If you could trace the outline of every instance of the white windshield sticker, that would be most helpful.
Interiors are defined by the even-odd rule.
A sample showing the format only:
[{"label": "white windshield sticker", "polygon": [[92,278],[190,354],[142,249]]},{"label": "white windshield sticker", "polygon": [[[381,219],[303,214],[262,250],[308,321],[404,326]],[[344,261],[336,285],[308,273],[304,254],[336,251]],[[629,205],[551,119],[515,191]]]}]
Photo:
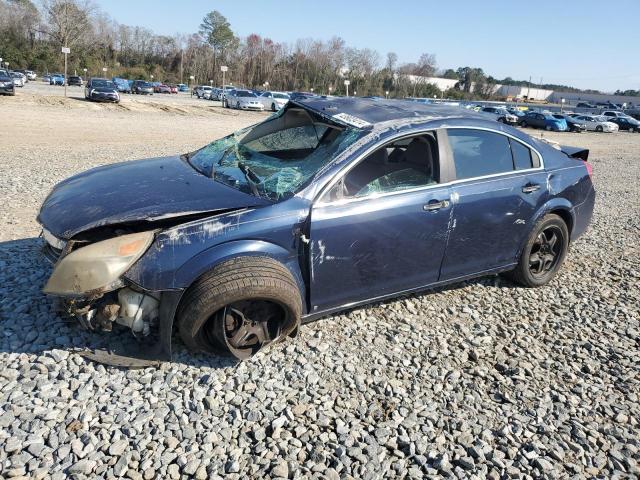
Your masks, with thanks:
[{"label": "white windshield sticker", "polygon": [[349,125],[359,128],[364,128],[370,126],[371,124],[357,117],[350,115],[346,113],[340,113],[332,116],[333,119],[339,120]]}]

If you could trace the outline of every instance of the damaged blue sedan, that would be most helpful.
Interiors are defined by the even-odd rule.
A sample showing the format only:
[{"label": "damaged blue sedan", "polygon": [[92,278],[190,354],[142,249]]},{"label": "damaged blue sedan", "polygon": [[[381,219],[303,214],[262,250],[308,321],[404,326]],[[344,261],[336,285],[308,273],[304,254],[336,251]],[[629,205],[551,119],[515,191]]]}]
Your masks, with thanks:
[{"label": "damaged blue sedan", "polygon": [[519,130],[457,107],[375,99],[313,97],[289,102],[286,107],[259,124],[243,129],[190,154],[104,166],[76,175],[57,185],[45,200],[37,219],[43,228],[44,254],[56,264],[43,292],[59,298],[66,311],[88,329],[110,331],[116,323],[131,329],[136,336],[154,340],[134,354],[114,350],[88,353],[91,358],[116,365],[132,365],[133,360],[158,361],[171,359],[172,332],[176,331],[189,349],[247,359],[268,345],[296,333],[301,324],[344,309],[478,276],[503,273],[525,287],[545,286],[561,268],[571,242],[585,232],[591,219],[595,196],[587,150],[556,146],[533,138]]}]

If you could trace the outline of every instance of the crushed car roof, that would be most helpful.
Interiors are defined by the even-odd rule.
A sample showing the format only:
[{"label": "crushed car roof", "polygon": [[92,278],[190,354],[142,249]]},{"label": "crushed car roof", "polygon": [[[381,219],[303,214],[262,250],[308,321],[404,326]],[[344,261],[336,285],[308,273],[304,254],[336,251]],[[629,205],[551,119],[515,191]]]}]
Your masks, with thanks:
[{"label": "crushed car roof", "polygon": [[485,116],[456,106],[439,104],[427,104],[404,100],[393,100],[373,98],[347,97],[326,97],[312,97],[291,102],[316,111],[321,115],[331,117],[341,123],[360,128],[366,128],[375,124],[397,120],[402,120],[419,117],[433,117],[437,118],[452,117],[463,117],[473,119],[485,119]]}]

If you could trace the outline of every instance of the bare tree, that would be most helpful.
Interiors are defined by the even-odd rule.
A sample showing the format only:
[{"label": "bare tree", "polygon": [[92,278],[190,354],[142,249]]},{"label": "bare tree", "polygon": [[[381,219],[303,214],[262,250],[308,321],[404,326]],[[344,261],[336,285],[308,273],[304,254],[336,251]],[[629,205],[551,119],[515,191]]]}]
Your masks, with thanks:
[{"label": "bare tree", "polygon": [[74,0],[43,0],[42,7],[47,22],[45,26],[45,32],[53,41],[61,46],[72,46],[91,32],[92,26],[91,20],[92,6],[87,2],[81,2]]}]

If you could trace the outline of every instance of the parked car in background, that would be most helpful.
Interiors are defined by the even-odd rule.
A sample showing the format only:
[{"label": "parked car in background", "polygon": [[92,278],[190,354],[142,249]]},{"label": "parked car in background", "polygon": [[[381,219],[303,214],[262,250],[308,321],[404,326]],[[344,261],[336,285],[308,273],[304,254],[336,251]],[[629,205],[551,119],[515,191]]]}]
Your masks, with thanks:
[{"label": "parked car in background", "polygon": [[189,92],[189,87],[185,84],[178,84],[177,87],[179,92]]},{"label": "parked car in background", "polygon": [[[485,275],[502,273],[525,287],[548,285],[564,264],[570,245],[588,229],[596,201],[587,149],[566,147],[557,149],[514,128],[459,108],[377,99],[331,98],[306,99],[284,107],[283,112],[185,155],[106,165],[78,174],[54,187],[42,204],[37,219],[43,230],[44,253],[55,264],[43,292],[59,299],[69,314],[87,328],[110,331],[114,322],[131,329],[134,334],[159,339],[156,354],[170,361],[173,330],[191,351],[221,352],[243,360],[297,332],[301,325],[339,311]],[[98,358],[105,362],[123,360],[105,353]]]},{"label": "parked car in background", "polygon": [[218,91],[217,100],[221,101],[224,106],[224,101],[227,94],[233,90],[235,90],[235,88],[231,86],[226,86],[223,88],[219,88]]},{"label": "parked car in background", "polygon": [[614,124],[618,125],[619,130],[626,130],[630,132],[640,132],[640,122],[634,118],[627,116],[621,116],[619,117],[607,117],[609,122],[616,123]]},{"label": "parked car in background", "polygon": [[268,109],[274,112],[279,110],[285,106],[289,100],[289,95],[283,92],[270,91],[266,91],[259,95],[259,99],[263,105],[264,109]]},{"label": "parked car in background", "polygon": [[120,101],[120,96],[116,85],[111,80],[103,78],[91,78],[87,83],[85,89],[85,98],[89,100],[95,101],[119,103]]},{"label": "parked car in background", "polygon": [[313,93],[307,92],[288,92],[289,98],[291,100],[297,100],[295,101],[308,99],[318,96]]},{"label": "parked car in background", "polygon": [[170,91],[170,93],[175,94],[179,93],[178,92],[178,88],[177,85],[173,84],[168,84],[167,86],[169,87]]},{"label": "parked car in background", "polygon": [[15,88],[14,79],[6,69],[0,69],[0,94],[13,96],[15,93]]},{"label": "parked car in background", "polygon": [[225,100],[225,105],[232,108],[250,110],[264,110],[264,106],[256,94],[248,90],[234,90],[228,93]]},{"label": "parked car in background", "polygon": [[67,85],[70,86],[83,86],[84,82],[81,76],[69,76],[67,81]]},{"label": "parked car in background", "polygon": [[41,77],[42,82],[49,84],[51,79],[51,76],[47,74],[46,74]]},{"label": "parked car in background", "polygon": [[19,69],[14,71],[24,74],[27,81],[31,81],[36,80],[37,76],[35,72],[31,70],[23,69]]},{"label": "parked car in background", "polygon": [[490,106],[488,107],[483,107],[479,112],[492,116],[496,121],[507,124],[511,125],[515,125],[519,123],[519,117],[509,112],[503,107],[494,107]]},{"label": "parked car in background", "polygon": [[149,95],[153,95],[154,91],[153,86],[149,82],[142,80],[135,80],[131,87],[131,92],[134,94]]},{"label": "parked car in background", "polygon": [[522,127],[528,127],[541,128],[550,131],[567,131],[568,129],[567,122],[563,119],[554,118],[550,113],[531,112],[527,112],[523,118],[519,121]]},{"label": "parked car in background", "polygon": [[602,132],[606,132],[611,133],[619,130],[618,125],[610,121],[608,117],[591,115],[571,114],[571,116],[579,121],[584,122],[588,131]]},{"label": "parked car in background", "polygon": [[157,93],[166,93],[170,94],[171,93],[171,89],[165,84],[161,83],[159,83],[154,86],[154,92]]},{"label": "parked car in background", "polygon": [[578,108],[597,108],[596,105],[586,102],[578,102],[576,106]]},{"label": "parked car in background", "polygon": [[117,77],[112,77],[112,81],[115,85],[119,93],[131,93],[131,85],[128,79],[121,78]]},{"label": "parked car in background", "polygon": [[518,122],[519,122],[521,118],[525,116],[525,112],[522,110],[516,107],[512,107],[507,107],[507,111],[512,114],[517,116],[518,118]]},{"label": "parked car in background", "polygon": [[557,119],[561,119],[566,121],[569,132],[575,132],[580,133],[586,131],[586,126],[585,122],[580,121],[572,117],[567,114],[561,113],[555,113],[551,115]]},{"label": "parked car in background", "polygon": [[212,86],[201,85],[197,87],[196,88],[194,92],[198,99],[199,98],[209,99],[212,91]]},{"label": "parked car in background", "polygon": [[603,111],[600,115],[602,116],[614,118],[617,117],[627,117],[629,116],[625,113],[621,111],[609,110],[605,110],[607,111]]},{"label": "parked car in background", "polygon": [[50,85],[55,85],[64,86],[65,82],[65,78],[64,75],[60,74],[53,74],[50,78]]},{"label": "parked car in background", "polygon": [[21,74],[23,78],[25,84],[29,82],[29,79],[26,73],[28,71],[24,69],[15,69],[17,70],[13,70],[13,72],[16,72]]},{"label": "parked car in background", "polygon": [[26,77],[22,74],[18,72],[12,71],[11,70],[10,75],[13,80],[14,86],[19,87],[24,87]]}]

